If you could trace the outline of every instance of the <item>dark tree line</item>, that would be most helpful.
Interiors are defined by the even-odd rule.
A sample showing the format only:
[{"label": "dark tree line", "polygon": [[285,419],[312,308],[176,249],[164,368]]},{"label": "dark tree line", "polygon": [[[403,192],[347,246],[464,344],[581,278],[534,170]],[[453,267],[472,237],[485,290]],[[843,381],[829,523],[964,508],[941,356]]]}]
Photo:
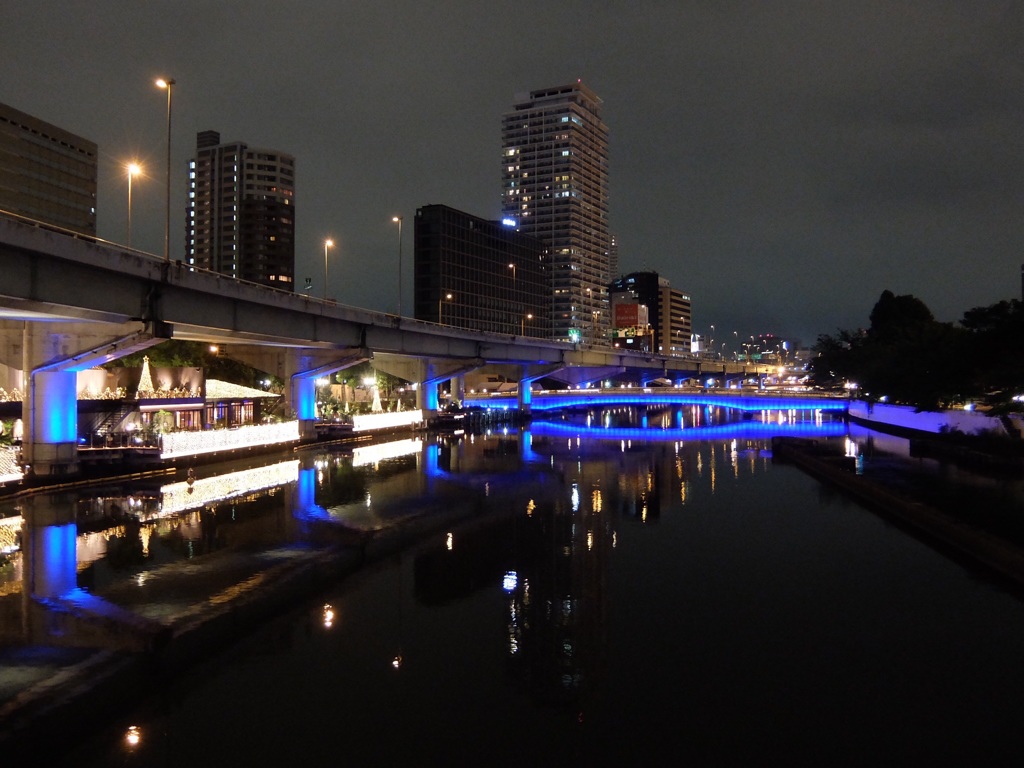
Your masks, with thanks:
[{"label": "dark tree line", "polygon": [[1004,300],[992,305],[968,310],[958,323],[937,322],[923,301],[911,295],[895,295],[886,289],[872,309],[869,328],[855,331],[840,330],[834,335],[819,335],[810,366],[812,381],[820,387],[839,387],[854,381],[862,398],[913,405],[923,410],[955,406],[969,401],[985,403],[998,410],[1010,410],[1019,405],[1012,397],[1024,393],[1024,304],[1017,300]]}]

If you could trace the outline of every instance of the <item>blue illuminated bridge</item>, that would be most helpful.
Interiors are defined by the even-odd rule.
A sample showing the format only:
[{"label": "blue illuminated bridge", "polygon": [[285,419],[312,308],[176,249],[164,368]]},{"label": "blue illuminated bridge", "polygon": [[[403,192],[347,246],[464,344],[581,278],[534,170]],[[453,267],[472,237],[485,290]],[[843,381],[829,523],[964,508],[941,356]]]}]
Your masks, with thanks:
[{"label": "blue illuminated bridge", "polygon": [[[593,407],[607,407],[624,406],[669,407],[693,405],[731,408],[750,413],[772,410],[799,411],[824,411],[845,412],[849,400],[845,397],[832,397],[791,392],[764,392],[691,390],[672,388],[658,389],[627,388],[623,389],[593,389],[533,392],[531,409],[540,411]],[[487,395],[467,395],[466,402],[477,407],[510,409],[518,406],[517,396]]]}]

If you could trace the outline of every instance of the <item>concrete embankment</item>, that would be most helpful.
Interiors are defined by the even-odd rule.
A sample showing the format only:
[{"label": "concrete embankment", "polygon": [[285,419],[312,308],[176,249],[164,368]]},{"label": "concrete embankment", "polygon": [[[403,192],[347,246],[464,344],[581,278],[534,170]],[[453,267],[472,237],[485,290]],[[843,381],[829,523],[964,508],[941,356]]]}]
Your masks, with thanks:
[{"label": "concrete embankment", "polygon": [[944,512],[899,494],[855,472],[854,460],[836,454],[817,441],[797,438],[777,437],[773,439],[773,459],[797,466],[818,479],[836,486],[861,503],[897,523],[905,526],[940,547],[980,565],[1008,580],[1018,588],[1024,587],[1024,551],[1019,547],[987,532],[967,524]]}]

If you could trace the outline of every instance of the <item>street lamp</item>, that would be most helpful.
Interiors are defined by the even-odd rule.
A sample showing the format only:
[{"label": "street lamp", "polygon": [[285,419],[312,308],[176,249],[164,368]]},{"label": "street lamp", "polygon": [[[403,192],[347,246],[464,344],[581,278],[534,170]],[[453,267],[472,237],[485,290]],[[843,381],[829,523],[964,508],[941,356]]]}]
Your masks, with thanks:
[{"label": "street lamp", "polygon": [[[442,324],[442,299],[443,298],[439,297],[438,304],[438,324]],[[451,292],[444,295],[443,299],[449,301],[453,298]]]},{"label": "street lamp", "polygon": [[127,236],[126,243],[129,248],[131,247],[131,222],[132,200],[132,177],[141,173],[141,168],[136,162],[131,162],[126,165],[127,183]]},{"label": "street lamp", "polygon": [[392,221],[398,224],[398,316],[402,317],[402,226],[403,218],[400,216],[393,216]]},{"label": "street lamp", "polygon": [[171,153],[171,127],[172,105],[172,91],[176,81],[172,78],[161,78],[154,81],[158,88],[167,90],[167,137],[166,180],[165,219],[165,235],[164,260],[169,261],[170,202]]},{"label": "street lamp", "polygon": [[328,237],[324,242],[324,275],[323,298],[325,301],[327,298],[328,267],[328,249],[334,246],[334,241]]},{"label": "street lamp", "polygon": [[513,284],[515,284],[516,274],[516,267],[514,263],[509,263],[508,268],[512,270],[512,274]]},{"label": "street lamp", "polygon": [[521,321],[521,336],[525,336],[525,321],[534,319],[532,313],[528,313]]}]

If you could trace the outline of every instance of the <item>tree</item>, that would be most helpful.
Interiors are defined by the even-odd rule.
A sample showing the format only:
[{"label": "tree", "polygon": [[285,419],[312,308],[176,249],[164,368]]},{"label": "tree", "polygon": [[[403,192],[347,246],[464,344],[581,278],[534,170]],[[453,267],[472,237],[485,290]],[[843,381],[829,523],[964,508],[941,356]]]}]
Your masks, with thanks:
[{"label": "tree", "polygon": [[811,365],[812,381],[833,386],[843,382],[856,382],[864,397],[914,405],[921,409],[933,409],[949,405],[975,393],[968,363],[969,335],[963,328],[936,321],[924,302],[911,295],[897,296],[887,290],[881,294],[870,315],[871,326],[865,331],[840,331],[837,336],[821,336],[815,346],[816,356]]}]

